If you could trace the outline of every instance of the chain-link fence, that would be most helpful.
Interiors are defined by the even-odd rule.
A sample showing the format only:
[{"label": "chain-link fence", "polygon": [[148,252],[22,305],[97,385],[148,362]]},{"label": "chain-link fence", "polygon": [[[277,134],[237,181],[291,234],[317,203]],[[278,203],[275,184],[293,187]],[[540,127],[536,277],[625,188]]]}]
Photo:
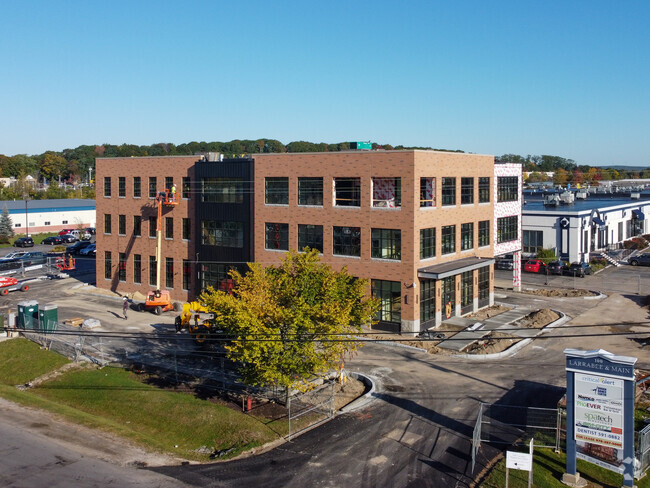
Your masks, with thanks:
[{"label": "chain-link fence", "polygon": [[325,380],[323,384],[307,392],[295,394],[289,397],[287,402],[288,414],[288,438],[290,439],[294,436],[305,430],[313,427],[333,417],[334,413],[334,394],[335,380]]}]

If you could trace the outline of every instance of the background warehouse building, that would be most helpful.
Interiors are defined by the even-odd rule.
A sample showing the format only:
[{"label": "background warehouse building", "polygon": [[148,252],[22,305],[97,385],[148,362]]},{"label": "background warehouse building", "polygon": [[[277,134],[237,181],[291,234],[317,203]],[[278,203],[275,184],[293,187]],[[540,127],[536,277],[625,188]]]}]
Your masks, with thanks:
[{"label": "background warehouse building", "polygon": [[[215,154],[199,160],[197,156],[128,158],[101,158],[96,161],[97,187],[97,286],[125,293],[149,291],[156,284],[156,194],[175,185],[180,204],[162,211],[161,285],[177,300],[192,298],[209,286],[226,290],[231,286],[227,274],[232,267],[245,270],[247,263],[278,264],[289,249],[318,248],[323,261],[338,269],[345,266],[352,275],[371,280],[371,292],[381,300],[381,326],[402,332],[416,332],[441,323],[445,318],[474,311],[493,302],[493,261],[495,241],[509,250],[520,250],[521,167],[511,168],[513,175],[495,177],[494,157],[490,156],[418,150],[414,151],[352,151],[332,153],[280,153],[230,159]],[[517,192],[509,196],[508,214],[495,218],[495,201],[502,185],[513,185]]]}]

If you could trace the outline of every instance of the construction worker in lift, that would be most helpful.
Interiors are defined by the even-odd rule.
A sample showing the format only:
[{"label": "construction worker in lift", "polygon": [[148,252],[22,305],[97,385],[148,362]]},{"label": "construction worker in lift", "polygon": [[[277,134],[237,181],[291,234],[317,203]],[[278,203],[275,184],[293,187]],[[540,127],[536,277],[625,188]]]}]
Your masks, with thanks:
[{"label": "construction worker in lift", "polygon": [[175,184],[172,184],[171,191],[171,200],[175,202],[176,188]]}]

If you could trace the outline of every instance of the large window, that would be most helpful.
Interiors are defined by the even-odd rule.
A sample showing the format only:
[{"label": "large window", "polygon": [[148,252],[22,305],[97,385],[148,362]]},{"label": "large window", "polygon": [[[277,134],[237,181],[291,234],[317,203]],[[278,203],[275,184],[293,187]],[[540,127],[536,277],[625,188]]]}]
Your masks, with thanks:
[{"label": "large window", "polygon": [[157,194],[157,177],[149,177],[149,198],[156,198]]},{"label": "large window", "polygon": [[420,324],[435,320],[435,280],[420,280]]},{"label": "large window", "polygon": [[441,280],[442,307],[442,311],[443,319],[446,318],[447,319],[455,315],[456,292],[455,283],[455,276],[449,276]]},{"label": "large window", "polygon": [[[231,269],[236,268],[231,265],[225,264],[220,264],[211,263],[207,264],[202,264],[200,270],[200,285],[202,291],[206,290],[209,285],[218,290],[226,292],[230,292],[234,286],[234,281],[229,275]],[[245,273],[246,269],[244,266],[237,268],[241,273]]]},{"label": "large window", "polygon": [[372,177],[372,181],[373,207],[396,208],[401,207],[401,178]]},{"label": "large window", "polygon": [[119,216],[118,214],[118,234],[121,235],[126,235],[126,215],[124,215],[120,214]]},{"label": "large window", "polygon": [[202,244],[206,245],[235,248],[243,248],[244,240],[244,227],[242,222],[204,220],[201,223],[201,230]]},{"label": "large window", "polygon": [[141,256],[140,254],[134,254],[133,261],[133,280],[135,284],[140,284],[142,275],[141,272],[142,269]]},{"label": "large window", "polygon": [[522,241],[522,249],[524,253],[528,253],[537,254],[543,247],[543,231],[539,231],[523,230]]},{"label": "large window", "polygon": [[151,215],[148,219],[149,223],[149,237],[153,237],[154,238],[156,237],[157,227],[157,217],[152,217]]},{"label": "large window", "polygon": [[323,206],[323,177],[298,177],[298,205]]},{"label": "large window", "polygon": [[490,203],[490,177],[479,177],[479,203]]},{"label": "large window", "polygon": [[288,205],[289,197],[289,184],[288,177],[265,177],[265,204]]},{"label": "large window", "polygon": [[473,309],[473,271],[466,271],[461,274],[461,313],[464,314],[471,312]]},{"label": "large window", "polygon": [[333,229],[333,254],[336,255],[360,257],[360,252],[361,242],[360,244],[361,230],[359,227],[335,227]]},{"label": "large window", "polygon": [[166,281],[165,284],[166,288],[174,288],[174,260],[170,257],[166,257],[165,268],[165,277]]},{"label": "large window", "polygon": [[489,220],[485,221],[479,221],[478,226],[478,247],[490,246],[490,221]]},{"label": "large window", "polygon": [[436,192],[435,183],[436,178],[426,178],[422,177],[424,178],[420,178],[420,207],[435,207],[436,203],[435,198],[435,190]]},{"label": "large window", "polygon": [[173,227],[174,229],[173,222],[174,222],[172,217],[166,217],[165,220],[165,238],[168,239],[173,239],[173,233],[174,235]]},{"label": "large window", "polygon": [[489,304],[489,296],[490,274],[490,266],[486,266],[478,269],[478,291],[479,307],[483,307]]},{"label": "large window", "polygon": [[112,218],[111,214],[105,214],[104,217],[104,233],[107,234],[111,234],[112,232]]},{"label": "large window", "polygon": [[265,223],[265,248],[272,250],[289,250],[289,226],[285,223]]},{"label": "large window", "polygon": [[435,256],[436,236],[436,228],[429,228],[425,229],[420,229],[420,259],[425,259],[430,258]]},{"label": "large window", "polygon": [[497,219],[497,242],[500,243],[517,240],[518,234],[518,220],[517,216],[511,216]]},{"label": "large window", "polygon": [[399,260],[401,259],[401,230],[397,229],[377,229],[373,228],[371,231],[371,257],[376,258]]},{"label": "large window", "polygon": [[191,192],[190,185],[190,178],[188,177],[182,177],[182,198],[185,199],[189,199],[190,197],[190,190]]},{"label": "large window", "polygon": [[220,203],[233,203],[237,204],[243,202],[244,188],[244,182],[242,178],[216,178],[203,178],[201,181],[201,198],[203,202]]},{"label": "large window", "polygon": [[182,239],[185,240],[190,240],[191,236],[191,220],[188,218],[183,218],[182,221]]},{"label": "large window", "polygon": [[336,206],[345,206],[360,207],[361,203],[360,182],[360,178],[356,177],[339,177],[334,179],[334,201]]},{"label": "large window", "polygon": [[461,251],[473,249],[474,246],[473,241],[474,224],[470,222],[471,223],[465,223],[461,224]]},{"label": "large window", "polygon": [[112,256],[111,251],[105,251],[104,258],[104,268],[105,279],[111,279],[112,277]]},{"label": "large window", "polygon": [[450,226],[443,226],[441,234],[441,253],[445,254],[456,253],[455,239],[456,225],[452,225]]},{"label": "large window", "polygon": [[111,185],[111,177],[104,177],[104,197],[111,197],[112,190]]},{"label": "large window", "polygon": [[401,283],[399,282],[380,280],[371,280],[372,295],[380,300],[380,309],[374,319],[384,322],[401,323]]},{"label": "large window", "polygon": [[190,289],[191,283],[191,261],[187,260],[183,260],[182,265],[182,289],[186,291]]},{"label": "large window", "polygon": [[126,254],[122,252],[120,252],[118,256],[119,261],[118,266],[118,280],[121,282],[126,282],[126,268],[127,264],[126,259]]},{"label": "large window", "polygon": [[133,235],[137,237],[141,237],[141,216],[136,214],[133,218]]},{"label": "large window", "polygon": [[518,177],[498,177],[497,186],[497,198],[498,202],[516,201],[519,199],[518,182]]},{"label": "large window", "polygon": [[456,178],[450,177],[442,177],[442,206],[456,206]]},{"label": "large window", "polygon": [[150,286],[156,286],[157,284],[157,268],[156,257],[154,256],[149,256],[149,282]]},{"label": "large window", "polygon": [[316,225],[298,224],[298,249],[302,250],[305,248],[315,249],[322,253],[323,251],[323,225]]},{"label": "large window", "polygon": [[461,204],[474,204],[474,178],[468,177],[462,177],[461,180]]},{"label": "large window", "polygon": [[165,178],[165,189],[169,190],[171,194],[171,189],[174,185],[173,181],[173,177],[168,176],[166,177]]},{"label": "large window", "polygon": [[119,177],[118,180],[118,197],[124,198],[126,195],[126,178],[124,177]]},{"label": "large window", "polygon": [[133,177],[133,197],[136,198],[140,198],[141,196],[141,177],[139,176],[135,176],[137,177]]}]

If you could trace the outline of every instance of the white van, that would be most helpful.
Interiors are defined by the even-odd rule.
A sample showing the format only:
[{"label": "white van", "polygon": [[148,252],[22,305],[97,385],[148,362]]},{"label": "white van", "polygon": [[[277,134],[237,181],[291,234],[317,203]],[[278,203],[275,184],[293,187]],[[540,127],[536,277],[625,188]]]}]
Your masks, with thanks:
[{"label": "white van", "polygon": [[91,237],[90,233],[89,233],[84,230],[80,231],[80,230],[75,229],[69,232],[69,233],[77,238],[77,240],[89,240],[92,238]]}]

